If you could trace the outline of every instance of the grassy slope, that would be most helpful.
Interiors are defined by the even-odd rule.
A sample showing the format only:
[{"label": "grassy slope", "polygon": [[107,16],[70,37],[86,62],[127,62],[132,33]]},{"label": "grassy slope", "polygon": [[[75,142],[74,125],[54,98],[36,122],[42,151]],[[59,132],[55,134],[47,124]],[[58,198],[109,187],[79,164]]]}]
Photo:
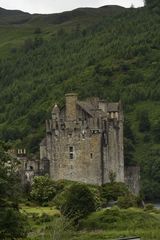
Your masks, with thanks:
[{"label": "grassy slope", "polygon": [[128,210],[114,208],[110,209],[104,209],[97,212],[92,213],[85,219],[80,223],[80,230],[78,231],[70,230],[70,223],[61,217],[60,213],[56,209],[52,208],[36,207],[28,207],[22,206],[22,210],[28,215],[31,229],[28,235],[28,240],[39,239],[40,236],[45,233],[45,240],[56,239],[62,239],[69,240],[67,239],[78,240],[89,240],[93,239],[98,240],[104,239],[108,240],[115,239],[121,237],[135,236],[139,236],[146,240],[158,240],[160,236],[160,225],[159,221],[160,219],[160,215],[159,211],[152,211],[146,212],[140,209],[126,209]]},{"label": "grassy slope", "polygon": [[[0,26],[0,33],[2,37],[0,39],[0,85],[1,93],[0,100],[1,104],[0,109],[0,120],[1,138],[8,140],[17,140],[17,144],[23,144],[33,151],[37,149],[39,141],[44,135],[44,121],[48,114],[52,105],[55,101],[63,104],[64,98],[64,93],[71,91],[77,91],[82,99],[91,96],[98,96],[106,99],[115,101],[121,98],[124,103],[125,115],[130,121],[136,137],[136,145],[135,158],[140,164],[142,168],[142,176],[149,181],[153,176],[149,174],[149,169],[153,167],[151,163],[148,167],[147,163],[153,159],[147,159],[151,151],[156,151],[156,158],[159,162],[159,155],[160,143],[153,141],[152,132],[147,133],[150,135],[149,140],[144,141],[145,134],[139,132],[137,116],[138,112],[144,110],[148,111],[152,127],[160,117],[159,98],[159,60],[160,56],[159,39],[160,34],[159,29],[159,22],[160,20],[158,16],[143,9],[129,9],[122,13],[121,9],[118,16],[116,7],[116,16],[111,16],[102,9],[95,10],[77,10],[62,18],[58,14],[59,24],[53,24],[55,20],[55,15],[43,16],[35,16],[23,25],[16,25]],[[24,46],[25,39],[33,38],[37,37],[34,33],[35,29],[41,22],[45,23],[42,27],[42,33],[37,36],[44,40],[43,44],[26,52]],[[154,180],[158,184],[159,178]],[[147,164],[147,170],[143,167]],[[154,191],[155,185],[151,187]]]},{"label": "grassy slope", "polygon": [[96,22],[98,20],[102,19],[107,16],[113,16],[125,11],[124,7],[114,6],[110,6],[104,7],[98,9],[90,8],[81,8],[74,10],[70,12],[66,12],[58,14],[33,14],[33,15],[19,11],[7,10],[0,8],[0,31],[1,35],[0,42],[0,58],[7,55],[12,47],[16,47],[23,43],[26,38],[32,38],[34,31],[37,27],[43,27],[43,35],[45,35],[45,32],[53,34],[54,30],[56,31],[60,28],[70,29],[76,25],[80,24],[85,27]]}]

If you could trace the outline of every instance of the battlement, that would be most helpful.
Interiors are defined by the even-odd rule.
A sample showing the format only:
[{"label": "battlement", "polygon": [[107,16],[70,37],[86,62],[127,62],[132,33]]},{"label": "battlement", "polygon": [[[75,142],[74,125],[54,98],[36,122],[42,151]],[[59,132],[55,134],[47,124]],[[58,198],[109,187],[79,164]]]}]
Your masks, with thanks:
[{"label": "battlement", "polygon": [[67,132],[69,128],[69,130],[76,131],[84,129],[88,131],[95,132],[102,132],[106,127],[108,122],[112,122],[115,127],[118,123],[118,121],[123,121],[123,112],[120,103],[108,103],[107,101],[101,100],[98,98],[91,98],[86,101],[79,101],[76,93],[70,93],[65,95],[65,106],[60,110],[57,104],[54,105],[52,112],[52,119],[46,121],[46,131],[48,134],[54,131]]}]

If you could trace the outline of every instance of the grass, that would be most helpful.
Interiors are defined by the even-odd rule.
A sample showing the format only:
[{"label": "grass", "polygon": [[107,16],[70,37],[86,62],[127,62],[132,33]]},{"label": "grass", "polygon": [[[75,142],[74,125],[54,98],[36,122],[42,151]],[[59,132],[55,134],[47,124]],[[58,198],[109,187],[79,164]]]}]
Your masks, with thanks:
[{"label": "grass", "polygon": [[32,207],[24,205],[21,205],[21,212],[28,214],[26,215],[37,214],[38,216],[42,216],[44,214],[48,214],[46,215],[53,216],[58,215],[60,214],[59,210],[55,209],[57,208],[51,207],[40,207],[38,206]]},{"label": "grass", "polygon": [[[52,207],[40,207],[36,206],[28,207],[30,206],[21,205],[21,211],[29,215],[29,221],[31,229],[29,234],[26,240],[39,240],[43,239],[48,240],[94,240],[114,240],[123,237],[136,236],[140,236],[144,240],[160,240],[160,211],[145,211],[142,209],[131,208],[129,209],[119,209],[114,207],[111,209],[105,209],[95,212],[90,215],[80,223],[80,227],[79,231],[73,229],[69,221],[63,218],[60,213],[56,208]],[[51,218],[44,218],[45,215],[49,216]]]},{"label": "grass", "polygon": [[75,236],[72,240],[108,240],[113,240],[123,237],[140,236],[142,240],[159,240],[160,238],[160,230],[158,229],[153,230],[147,229],[149,230],[141,231],[127,231],[129,230],[123,231],[101,231],[87,232],[79,233],[79,235]]}]

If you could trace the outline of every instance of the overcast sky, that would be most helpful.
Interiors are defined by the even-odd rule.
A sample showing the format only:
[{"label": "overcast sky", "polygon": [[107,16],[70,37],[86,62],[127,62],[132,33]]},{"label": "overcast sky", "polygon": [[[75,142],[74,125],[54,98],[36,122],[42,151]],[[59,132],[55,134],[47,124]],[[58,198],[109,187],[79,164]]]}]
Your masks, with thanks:
[{"label": "overcast sky", "polygon": [[8,9],[17,9],[25,11],[32,13],[51,13],[60,12],[68,10],[71,10],[80,7],[97,7],[105,5],[122,5],[120,6],[130,7],[132,3],[135,7],[138,7],[143,6],[143,0],[0,0],[0,7],[2,7]]}]

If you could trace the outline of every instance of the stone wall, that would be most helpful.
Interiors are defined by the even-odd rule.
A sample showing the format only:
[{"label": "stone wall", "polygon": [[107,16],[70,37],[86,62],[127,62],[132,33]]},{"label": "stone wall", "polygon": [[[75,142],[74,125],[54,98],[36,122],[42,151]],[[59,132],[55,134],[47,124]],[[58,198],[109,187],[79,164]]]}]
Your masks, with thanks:
[{"label": "stone wall", "polygon": [[54,142],[56,142],[54,149],[54,158],[52,159],[51,170],[50,168],[51,177],[56,180],[60,179],[64,179],[83,182],[91,184],[101,185],[102,181],[102,177],[101,154],[101,135],[97,133],[90,136],[85,134],[85,136],[81,134],[73,131],[72,134],[62,133],[57,137],[56,136]]},{"label": "stone wall", "polygon": [[128,167],[125,167],[125,182],[128,186],[130,190],[133,194],[138,195],[140,191],[140,167],[136,166],[132,166]]}]

